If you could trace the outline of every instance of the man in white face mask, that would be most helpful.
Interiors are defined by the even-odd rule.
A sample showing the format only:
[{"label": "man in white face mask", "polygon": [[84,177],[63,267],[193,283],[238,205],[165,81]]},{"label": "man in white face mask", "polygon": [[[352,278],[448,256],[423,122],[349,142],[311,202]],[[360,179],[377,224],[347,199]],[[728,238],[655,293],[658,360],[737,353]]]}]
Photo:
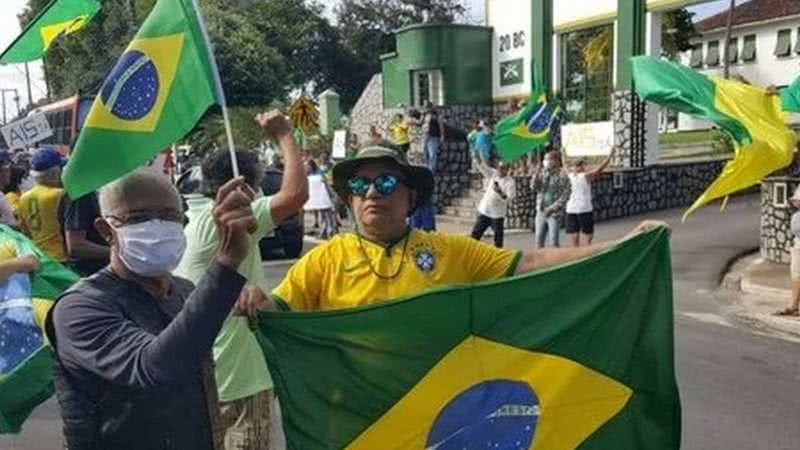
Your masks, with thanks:
[{"label": "man in white face mask", "polygon": [[215,261],[195,286],[170,274],[182,257],[186,246],[183,230],[184,218],[178,193],[165,177],[149,169],[141,169],[100,190],[101,217],[94,224],[111,246],[111,266],[81,281],[62,296],[47,319],[47,332],[56,354],[56,386],[63,419],[66,445],[72,450],[95,449],[221,449],[221,436],[212,432],[212,423],[218,423],[217,401],[211,365],[211,350],[214,339],[241,292],[246,280],[236,272],[249,250],[249,234],[258,226],[250,206],[255,195],[242,179],[234,180],[219,188],[214,216],[221,244],[217,247]]}]

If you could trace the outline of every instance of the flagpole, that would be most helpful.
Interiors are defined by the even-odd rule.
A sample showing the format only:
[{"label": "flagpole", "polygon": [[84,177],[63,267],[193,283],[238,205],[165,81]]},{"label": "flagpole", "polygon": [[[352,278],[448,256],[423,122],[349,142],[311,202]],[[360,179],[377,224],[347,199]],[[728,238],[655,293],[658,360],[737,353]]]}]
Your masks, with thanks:
[{"label": "flagpole", "polygon": [[191,0],[201,32],[205,41],[217,93],[218,101],[222,109],[223,119],[224,125],[226,132],[232,167],[234,177],[238,177],[240,173],[234,145],[234,141],[228,111],[225,95],[218,68],[212,43],[208,34],[200,8],[196,0]]}]

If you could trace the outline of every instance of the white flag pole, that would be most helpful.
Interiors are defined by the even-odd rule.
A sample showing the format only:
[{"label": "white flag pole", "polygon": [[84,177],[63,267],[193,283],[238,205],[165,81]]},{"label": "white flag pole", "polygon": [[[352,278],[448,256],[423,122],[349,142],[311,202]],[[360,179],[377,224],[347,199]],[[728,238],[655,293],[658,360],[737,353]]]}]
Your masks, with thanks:
[{"label": "white flag pole", "polygon": [[223,120],[226,133],[231,160],[232,168],[234,177],[238,177],[240,173],[236,156],[234,142],[228,111],[225,94],[223,88],[218,68],[212,43],[208,34],[200,8],[196,0],[191,0],[206,46],[215,84],[218,101],[222,109]]}]

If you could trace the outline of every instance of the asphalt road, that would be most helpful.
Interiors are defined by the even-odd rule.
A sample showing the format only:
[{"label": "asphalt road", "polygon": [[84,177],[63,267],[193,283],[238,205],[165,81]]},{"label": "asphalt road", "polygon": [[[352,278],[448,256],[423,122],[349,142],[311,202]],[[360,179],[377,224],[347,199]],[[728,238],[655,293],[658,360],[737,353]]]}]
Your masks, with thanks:
[{"label": "asphalt road", "polygon": [[[800,450],[800,344],[757,334],[724,315],[727,304],[735,299],[716,292],[721,275],[730,259],[758,246],[759,198],[750,197],[733,200],[725,213],[708,208],[691,217],[686,223],[680,223],[680,211],[674,210],[647,216],[668,221],[673,226],[672,243],[676,324],[677,372],[683,407],[683,448],[694,450]],[[58,412],[54,402],[50,401],[38,408],[19,437],[0,437],[0,449],[27,450],[58,449],[60,440]],[[607,239],[621,236],[641,218],[632,218],[598,225],[598,239]],[[507,236],[508,246],[525,249],[534,243],[531,234]],[[289,265],[271,263],[267,269],[269,281],[278,281]]]}]

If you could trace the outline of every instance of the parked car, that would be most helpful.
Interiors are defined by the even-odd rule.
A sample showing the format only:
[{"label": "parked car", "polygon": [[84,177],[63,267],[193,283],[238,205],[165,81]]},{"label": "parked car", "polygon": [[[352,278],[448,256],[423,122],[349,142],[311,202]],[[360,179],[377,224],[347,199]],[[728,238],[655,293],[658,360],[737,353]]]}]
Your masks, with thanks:
[{"label": "parked car", "polygon": [[[259,246],[263,260],[271,260],[287,258],[292,259],[299,257],[303,250],[304,222],[303,211],[301,210],[298,214],[292,216],[277,226],[272,236],[268,236],[259,242]],[[266,170],[262,182],[262,189],[265,195],[273,195],[279,191],[283,178],[283,172],[280,168],[273,166],[269,166]]]},{"label": "parked car", "polygon": [[[259,249],[263,260],[292,259],[299,257],[303,250],[304,220],[302,211],[277,226],[272,235],[264,238],[259,242]],[[202,174],[199,166],[194,166],[184,171],[177,179],[176,185],[182,197],[186,207],[206,201],[201,193],[202,181]],[[279,191],[282,183],[283,175],[282,169],[271,166],[266,169],[261,186],[265,195],[273,195]]]}]

